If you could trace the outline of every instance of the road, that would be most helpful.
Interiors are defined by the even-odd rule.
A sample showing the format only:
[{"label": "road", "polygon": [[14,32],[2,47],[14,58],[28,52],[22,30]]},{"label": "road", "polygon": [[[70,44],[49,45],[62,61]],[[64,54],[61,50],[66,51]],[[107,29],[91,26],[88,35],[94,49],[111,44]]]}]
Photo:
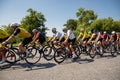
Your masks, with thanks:
[{"label": "road", "polygon": [[107,56],[100,58],[98,57],[93,60],[88,57],[85,56],[75,62],[71,62],[71,61],[72,60],[68,59],[64,62],[62,64],[58,64],[53,61],[55,60],[50,61],[46,61],[46,60],[42,58],[40,62],[33,66],[32,65],[32,69],[29,68],[27,64],[23,61],[20,62],[10,67],[6,64],[5,64],[1,66],[6,66],[7,68],[1,70],[0,73],[0,80],[120,80],[120,55],[119,55],[116,57],[112,57],[108,55]]}]

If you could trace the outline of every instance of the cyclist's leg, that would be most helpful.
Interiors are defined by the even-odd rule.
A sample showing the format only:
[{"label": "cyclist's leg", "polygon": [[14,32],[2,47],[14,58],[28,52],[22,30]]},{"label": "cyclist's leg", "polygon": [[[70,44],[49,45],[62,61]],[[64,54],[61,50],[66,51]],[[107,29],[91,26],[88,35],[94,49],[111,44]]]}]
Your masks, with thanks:
[{"label": "cyclist's leg", "polygon": [[73,59],[77,57],[74,51],[73,46],[75,44],[76,38],[72,39],[74,40],[70,40],[70,44],[71,42],[70,47],[69,45],[72,55],[72,57]]},{"label": "cyclist's leg", "polygon": [[[5,52],[1,52],[0,55],[1,53],[2,61],[1,59],[0,64],[4,63],[6,59],[5,58]],[[0,37],[0,43],[1,43],[7,39],[9,37],[2,39]],[[2,49],[6,49],[4,45],[3,47],[1,44],[1,49],[4,50]]]},{"label": "cyclist's leg", "polygon": [[43,38],[38,40],[39,46],[39,50],[42,50],[43,48],[42,44],[47,40],[44,38]]},{"label": "cyclist's leg", "polygon": [[19,52],[22,53],[26,53],[27,52],[25,46],[25,45],[29,44],[32,40],[32,38],[30,36],[29,38],[25,38],[19,45]]}]

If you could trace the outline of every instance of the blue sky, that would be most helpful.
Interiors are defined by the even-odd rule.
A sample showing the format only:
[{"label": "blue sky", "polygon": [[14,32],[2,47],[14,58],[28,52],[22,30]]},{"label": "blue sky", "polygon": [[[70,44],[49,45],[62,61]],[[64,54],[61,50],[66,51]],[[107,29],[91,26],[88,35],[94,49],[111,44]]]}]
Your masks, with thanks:
[{"label": "blue sky", "polygon": [[[45,16],[46,20],[47,18],[46,27],[48,27],[50,30],[52,27],[56,27],[58,31],[62,32],[63,24],[65,24],[67,20],[72,18],[75,19],[76,19],[76,15],[75,15],[77,11],[80,7],[82,7],[86,9],[90,9],[94,10],[94,12],[98,14],[98,18],[104,18],[111,17],[115,20],[120,20],[120,7],[119,5],[120,1],[118,0],[0,0],[0,25],[6,25],[15,22],[21,23],[20,22],[28,13],[27,14],[27,9],[31,8],[37,11],[38,12],[42,12]],[[51,33],[49,30],[47,35],[51,35]]]}]

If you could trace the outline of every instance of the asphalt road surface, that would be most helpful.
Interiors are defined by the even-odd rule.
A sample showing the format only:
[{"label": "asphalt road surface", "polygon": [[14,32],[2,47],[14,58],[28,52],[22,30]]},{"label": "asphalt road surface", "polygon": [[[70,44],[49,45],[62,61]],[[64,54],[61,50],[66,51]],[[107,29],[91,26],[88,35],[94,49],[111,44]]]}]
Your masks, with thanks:
[{"label": "asphalt road surface", "polygon": [[19,62],[12,66],[11,66],[8,64],[4,64],[0,65],[3,68],[0,71],[0,80],[120,80],[120,55],[119,55],[116,57],[112,57],[109,55],[105,55],[107,56],[101,57],[103,58],[97,57],[93,60],[86,56],[81,57],[81,59],[79,59],[75,62],[71,62],[71,61],[72,60],[68,59],[61,64],[58,64],[53,61],[55,60],[50,61],[46,61],[46,60],[42,58],[40,62],[35,65],[31,66],[32,68],[24,61]]}]

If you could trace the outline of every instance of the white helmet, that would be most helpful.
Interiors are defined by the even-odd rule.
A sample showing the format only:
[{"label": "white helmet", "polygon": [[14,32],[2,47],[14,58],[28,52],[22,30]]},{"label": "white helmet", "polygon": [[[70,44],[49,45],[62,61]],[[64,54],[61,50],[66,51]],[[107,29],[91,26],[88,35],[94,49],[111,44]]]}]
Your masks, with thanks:
[{"label": "white helmet", "polygon": [[20,25],[17,23],[13,23],[12,22],[11,27],[18,27]]},{"label": "white helmet", "polygon": [[37,33],[39,31],[37,29],[33,29],[32,31],[33,33]]},{"label": "white helmet", "polygon": [[105,34],[108,32],[104,31],[104,35]]},{"label": "white helmet", "polygon": [[112,34],[115,34],[117,32],[113,31],[112,30]]}]

